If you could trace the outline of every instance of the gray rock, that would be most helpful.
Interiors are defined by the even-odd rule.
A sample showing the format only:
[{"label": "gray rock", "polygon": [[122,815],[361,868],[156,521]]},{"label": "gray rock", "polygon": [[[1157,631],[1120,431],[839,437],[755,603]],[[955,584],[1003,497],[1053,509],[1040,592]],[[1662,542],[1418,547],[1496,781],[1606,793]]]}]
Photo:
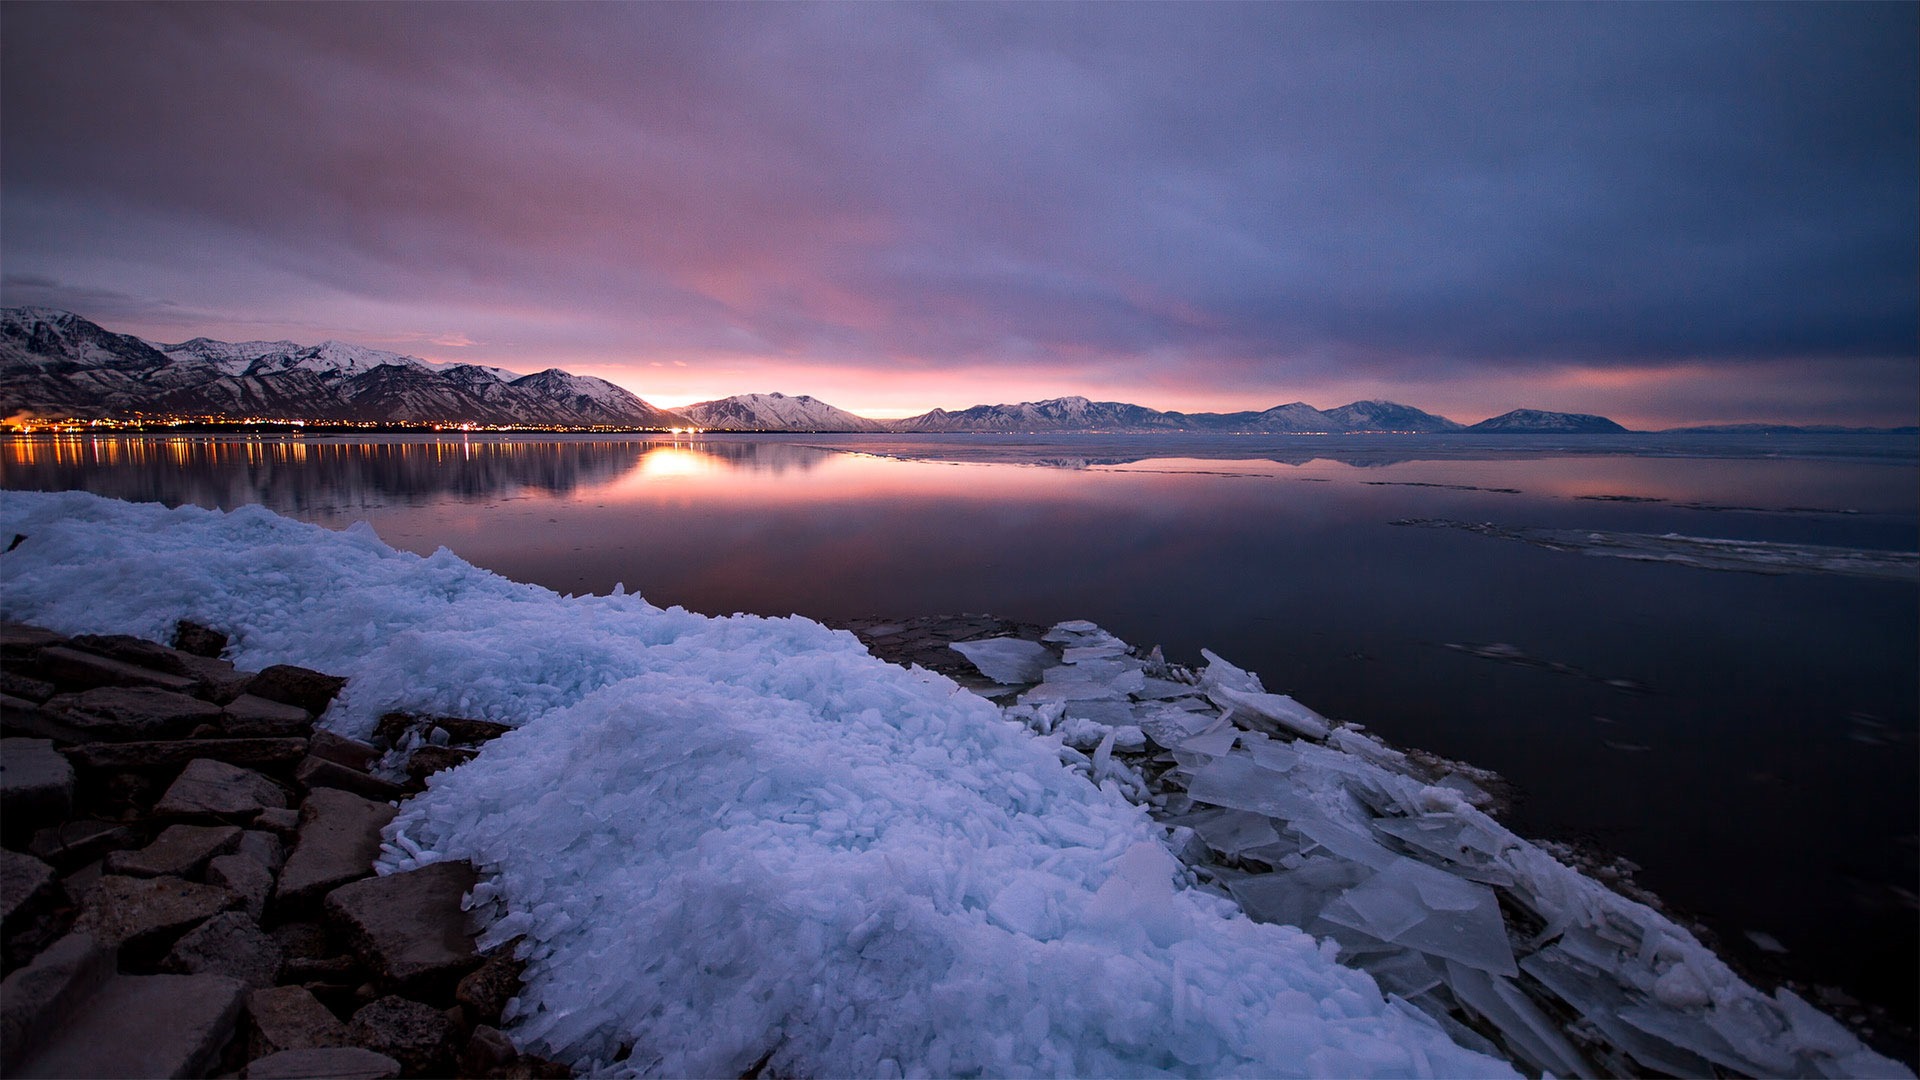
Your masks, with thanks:
[{"label": "gray rock", "polygon": [[113,852],[106,857],[105,868],[108,873],[136,877],[156,877],[167,875],[190,877],[197,875],[213,857],[232,851],[239,841],[241,830],[234,826],[171,825],[158,835],[152,843],[139,850]]},{"label": "gray rock", "polygon": [[248,997],[248,1011],[252,1023],[247,1053],[254,1058],[283,1051],[348,1045],[346,1026],[309,991],[298,985],[253,990]]},{"label": "gray rock", "polygon": [[69,934],[42,951],[32,962],[8,975],[0,988],[0,1075],[13,1076],[20,1061],[33,1052],[45,1038],[70,1021],[73,1014],[115,971],[115,952],[85,934]]},{"label": "gray rock", "polygon": [[107,686],[75,694],[57,695],[43,707],[56,715],[60,721],[91,741],[124,742],[185,737],[201,725],[215,723],[222,713],[218,706],[181,692],[148,686]]},{"label": "gray rock", "polygon": [[507,1005],[520,990],[525,962],[513,957],[521,938],[516,938],[489,955],[479,967],[461,979],[455,990],[455,1000],[467,1011],[467,1015],[476,1023],[498,1025]]},{"label": "gray rock", "polygon": [[309,754],[364,772],[368,771],[381,756],[381,752],[373,746],[364,742],[347,738],[325,730],[314,731],[310,738]]},{"label": "gray rock", "polygon": [[405,767],[409,775],[417,780],[423,781],[432,774],[461,765],[477,756],[474,750],[459,747],[430,745],[412,750]]},{"label": "gray rock", "polygon": [[0,738],[0,826],[10,838],[29,838],[37,828],[56,823],[70,814],[73,802],[74,770],[49,740],[22,738]]},{"label": "gray rock", "polygon": [[227,634],[195,622],[183,619],[176,623],[172,647],[182,652],[203,657],[219,658],[227,646],[229,639]]},{"label": "gray rock", "polygon": [[226,888],[240,899],[241,909],[256,921],[261,918],[273,889],[274,871],[246,854],[232,854],[215,857],[209,862],[205,875],[208,884]]},{"label": "gray rock", "polygon": [[298,738],[250,738],[234,739],[200,738],[187,741],[157,741],[91,744],[73,747],[64,753],[77,768],[102,770],[121,769],[154,769],[182,765],[196,758],[207,758],[250,767],[286,766],[306,757],[307,740]]},{"label": "gray rock", "polygon": [[236,979],[256,989],[272,987],[278,979],[284,958],[277,942],[260,928],[252,917],[241,911],[228,911],[213,916],[179,939],[164,961],[165,970],[185,974],[217,974]]},{"label": "gray rock", "polygon": [[278,785],[260,773],[214,759],[200,758],[190,762],[155,806],[154,813],[157,817],[229,821],[240,823],[251,821],[261,810],[288,807],[287,795]]},{"label": "gray rock", "polygon": [[237,737],[267,737],[308,736],[312,730],[313,714],[305,709],[248,693],[238,696],[226,704],[222,728],[229,735]]},{"label": "gray rock", "polygon": [[8,670],[0,670],[0,694],[35,704],[43,703],[57,693],[57,688],[51,683],[36,679]]},{"label": "gray rock", "polygon": [[519,1056],[517,1050],[509,1039],[496,1028],[482,1024],[474,1028],[461,1055],[458,1073],[463,1076],[487,1076],[511,1066]]},{"label": "gray rock", "polygon": [[95,860],[67,873],[61,880],[62,886],[70,900],[77,904],[83,904],[87,893],[100,879],[104,873],[104,859]]},{"label": "gray rock", "polygon": [[64,644],[68,640],[65,636],[45,628],[7,620],[0,620],[0,656],[13,660],[32,657],[47,646]]},{"label": "gray rock", "polygon": [[253,859],[272,872],[277,873],[284,864],[285,858],[284,844],[278,835],[272,832],[255,829],[244,831],[235,852]]},{"label": "gray rock", "polygon": [[458,1028],[442,1011],[420,1002],[390,995],[372,1002],[356,1012],[347,1028],[350,1042],[398,1060],[404,1076],[442,1076],[451,1075],[460,1043]]},{"label": "gray rock", "polygon": [[195,694],[217,704],[227,705],[247,692],[255,673],[237,670],[232,663],[224,660],[181,654],[181,660],[185,675],[196,680]]},{"label": "gray rock", "polygon": [[70,867],[97,859],[109,852],[133,846],[137,841],[132,830],[120,824],[92,819],[79,819],[48,827],[35,833],[28,849],[34,855],[58,867]]},{"label": "gray rock", "polygon": [[290,835],[297,831],[299,820],[299,811],[293,808],[264,810],[251,822],[256,830],[266,830],[281,836]]},{"label": "gray rock", "polygon": [[10,932],[18,922],[31,916],[32,912],[43,906],[52,893],[54,874],[53,868],[31,855],[0,848],[0,929]]},{"label": "gray rock", "polygon": [[442,862],[407,872],[369,878],[339,887],[327,896],[325,907],[336,931],[383,986],[427,998],[446,994],[462,976],[479,964],[460,903],[474,884],[474,871],[466,862]]},{"label": "gray rock", "polygon": [[190,882],[174,877],[138,878],[105,874],[87,891],[73,931],[88,934],[107,946],[144,948],[166,940],[235,905],[237,898],[225,888]]},{"label": "gray rock", "polygon": [[41,648],[36,655],[40,676],[59,684],[86,687],[151,687],[179,693],[189,693],[197,686],[194,678],[172,674],[63,646]]},{"label": "gray rock", "polygon": [[180,651],[151,641],[129,635],[104,635],[82,634],[71,638],[71,646],[82,650],[137,666],[175,675],[187,675]]},{"label": "gray rock", "polygon": [[401,1075],[401,1064],[391,1057],[359,1047],[330,1047],[281,1051],[250,1062],[242,1074],[243,1080],[388,1080]]},{"label": "gray rock", "polygon": [[300,763],[295,772],[295,779],[310,791],[325,788],[332,788],[351,792],[376,800],[384,801],[402,798],[406,793],[399,785],[326,759],[310,755]]},{"label": "gray rock", "polygon": [[248,690],[250,694],[302,708],[316,715],[322,714],[347,681],[344,677],[338,677],[291,665],[273,665],[263,670],[255,676]]},{"label": "gray rock", "polygon": [[284,953],[289,960],[300,959],[306,960],[323,958],[334,954],[337,950],[332,946],[325,928],[321,923],[309,921],[290,921],[281,923],[272,929],[271,933],[281,945]]},{"label": "gray rock", "polygon": [[372,862],[379,853],[380,831],[398,812],[392,807],[337,789],[321,788],[312,791],[302,806],[298,840],[281,873],[276,892],[276,902],[287,906],[315,902],[333,888],[372,874]]},{"label": "gray rock", "polygon": [[35,1077],[182,1077],[206,1075],[234,1033],[243,1004],[244,988],[237,981],[217,975],[112,976],[14,1070],[7,1075],[18,1080]]}]

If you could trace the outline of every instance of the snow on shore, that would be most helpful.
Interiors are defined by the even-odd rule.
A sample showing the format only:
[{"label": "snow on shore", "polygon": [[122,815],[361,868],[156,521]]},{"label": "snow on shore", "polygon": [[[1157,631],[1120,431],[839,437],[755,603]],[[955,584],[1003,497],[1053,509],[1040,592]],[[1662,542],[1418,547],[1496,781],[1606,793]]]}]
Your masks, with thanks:
[{"label": "snow on shore", "polygon": [[522,1044],[603,1074],[737,1075],[769,1055],[774,1073],[854,1075],[1511,1075],[1509,1067],[1455,1046],[1411,1008],[1385,1001],[1369,976],[1334,964],[1331,948],[1291,928],[1251,922],[1221,898],[1179,886],[1179,869],[1143,811],[1062,766],[1057,740],[1037,737],[945,679],[880,663],[850,636],[802,619],[708,618],[626,596],[564,597],[474,568],[444,550],[427,559],[392,550],[363,525],[336,534],[252,507],[226,513],[123,503],[83,494],[0,493],[0,534],[29,538],[0,560],[7,614],[67,632],[116,632],[163,638],[182,616],[230,631],[242,667],[293,662],[351,677],[325,724],[358,735],[390,708],[484,716],[520,726],[403,808],[390,869],[439,858],[472,858],[485,880],[474,897],[495,942],[526,934],[527,984],[510,1031]]}]

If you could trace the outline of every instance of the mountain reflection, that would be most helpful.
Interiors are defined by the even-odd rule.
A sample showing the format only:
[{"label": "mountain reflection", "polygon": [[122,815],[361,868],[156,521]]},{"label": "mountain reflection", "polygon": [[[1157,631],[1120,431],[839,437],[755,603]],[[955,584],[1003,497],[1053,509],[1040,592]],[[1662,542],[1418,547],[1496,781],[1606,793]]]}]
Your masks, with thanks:
[{"label": "mountain reflection", "polygon": [[612,484],[630,476],[645,478],[739,472],[777,475],[814,468],[834,451],[784,443],[712,442],[696,439],[593,439],[530,441],[511,439],[277,439],[58,437],[49,439],[15,439],[0,445],[0,487],[37,490],[85,490],[109,497],[226,509],[256,503],[287,513],[357,510],[399,505],[416,506],[441,501],[484,501],[527,493],[564,495]]}]

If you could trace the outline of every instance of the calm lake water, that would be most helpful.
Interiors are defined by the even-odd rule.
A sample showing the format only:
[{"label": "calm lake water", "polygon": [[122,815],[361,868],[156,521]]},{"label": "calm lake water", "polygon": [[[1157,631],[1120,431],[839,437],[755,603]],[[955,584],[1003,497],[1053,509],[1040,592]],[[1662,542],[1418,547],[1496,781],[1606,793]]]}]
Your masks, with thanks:
[{"label": "calm lake water", "polygon": [[[1206,646],[1325,714],[1367,725],[1390,739],[1497,769],[1519,789],[1511,824],[1527,835],[1588,841],[1640,864],[1639,881],[1716,929],[1726,950],[1759,972],[1840,988],[1913,1023],[1920,947],[1916,701],[1920,694],[1920,588],[1894,557],[1920,548],[1920,457],[1914,437],[1332,437],[715,437],[357,439],[70,438],[0,443],[0,485],[219,507],[255,503],[333,528],[366,519],[388,543],[425,554],[441,546],[506,576],[568,592],[608,592],[617,582],[661,605],[837,619],[982,612],[1041,624],[1082,617],[1188,663]],[[1768,541],[1761,557],[1837,564],[1804,545],[1851,549],[1874,573],[1745,573],[1593,555],[1620,534]],[[1393,524],[1410,518],[1497,526],[1493,532]],[[1765,934],[1789,951],[1763,951],[1748,934]]]}]

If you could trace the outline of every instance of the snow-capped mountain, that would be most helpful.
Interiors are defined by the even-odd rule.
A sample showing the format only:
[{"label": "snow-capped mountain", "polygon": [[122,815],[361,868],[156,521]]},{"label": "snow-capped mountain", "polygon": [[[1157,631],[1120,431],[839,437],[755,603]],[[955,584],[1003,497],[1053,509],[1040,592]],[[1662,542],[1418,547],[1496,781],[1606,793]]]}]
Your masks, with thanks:
[{"label": "snow-capped mountain", "polygon": [[1218,433],[1339,433],[1384,431],[1459,431],[1460,425],[1445,418],[1391,402],[1361,401],[1324,412],[1299,401],[1264,410],[1229,413],[1197,413],[1163,412],[1127,403],[1090,401],[1082,396],[1008,405],[982,405],[955,412],[940,410],[890,423],[894,431],[961,432],[1074,432],[1097,431],[1123,433],[1178,431]]},{"label": "snow-capped mountain", "polygon": [[1562,413],[1528,409],[1516,409],[1469,426],[1464,430],[1476,433],[1521,433],[1568,434],[1620,433],[1628,430],[1606,417],[1588,414]]},{"label": "snow-capped mountain", "polygon": [[436,364],[414,357],[336,341],[309,346],[287,341],[227,343],[199,337],[176,345],[158,345],[107,331],[79,316],[49,309],[0,309],[0,414],[28,413],[99,418],[133,413],[399,422],[658,427],[687,425],[685,418],[653,406],[611,382],[552,369],[524,377],[502,369],[466,364]]},{"label": "snow-capped mountain", "polygon": [[886,424],[842,410],[807,395],[790,396],[777,393],[747,394],[693,404],[676,410],[700,426],[712,430],[741,431],[829,432],[873,432],[889,430]]}]

